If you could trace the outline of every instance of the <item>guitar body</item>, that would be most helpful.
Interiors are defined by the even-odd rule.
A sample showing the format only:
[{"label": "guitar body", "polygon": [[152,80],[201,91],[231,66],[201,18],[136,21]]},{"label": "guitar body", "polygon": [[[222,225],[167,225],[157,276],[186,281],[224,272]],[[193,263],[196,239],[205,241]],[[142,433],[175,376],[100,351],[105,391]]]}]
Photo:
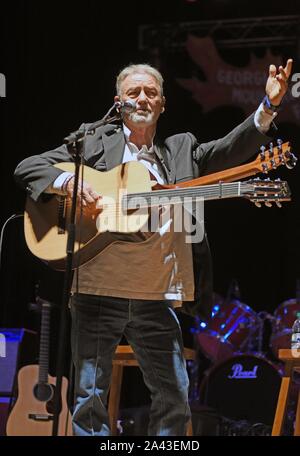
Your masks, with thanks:
[{"label": "guitar body", "polygon": [[[100,172],[84,165],[83,179],[91,185],[95,191],[102,195],[100,203],[104,210],[94,216],[77,213],[77,224],[74,255],[74,268],[86,262],[109,245],[118,239],[112,233],[136,233],[145,225],[149,217],[148,210],[131,211],[124,213],[119,201],[124,192],[133,193],[151,191],[152,187],[149,171],[141,163],[133,161],[118,166],[110,171]],[[34,255],[47,262],[51,267],[62,270],[65,268],[66,250],[70,212],[70,202],[67,198],[54,195],[46,202],[42,201],[36,202],[27,197],[24,219],[25,238],[28,247]],[[74,163],[61,163],[54,166],[64,171],[74,172]]]},{"label": "guitar body", "polygon": [[[46,402],[41,401],[36,398],[33,391],[37,381],[39,365],[29,365],[20,369],[18,376],[18,398],[10,414],[7,422],[6,433],[9,436],[52,436],[53,419],[47,419],[47,417],[53,415],[53,410],[49,410],[53,405],[53,400]],[[72,426],[71,415],[68,409],[66,401],[68,383],[66,378],[62,378],[62,385],[61,394],[62,400],[59,421],[58,436],[65,436],[63,435],[72,436]],[[56,378],[48,376],[48,382],[52,385],[56,385]],[[37,419],[32,419],[34,415]]]}]

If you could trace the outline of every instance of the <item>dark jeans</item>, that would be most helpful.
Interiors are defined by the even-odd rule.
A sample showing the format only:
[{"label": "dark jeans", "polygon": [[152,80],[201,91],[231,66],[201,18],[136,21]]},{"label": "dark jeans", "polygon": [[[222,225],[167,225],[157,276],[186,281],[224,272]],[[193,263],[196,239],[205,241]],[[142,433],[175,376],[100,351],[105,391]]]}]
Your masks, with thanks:
[{"label": "dark jeans", "polygon": [[150,391],[152,401],[148,434],[155,436],[185,435],[187,423],[190,417],[188,398],[188,387],[189,383],[183,351],[182,335],[178,320],[170,302],[166,301],[156,301],[136,300],[78,294],[73,296],[71,302],[72,324],[72,350],[75,367],[75,403],[73,417],[73,431],[75,435],[88,436],[101,436],[110,435],[110,426],[106,406],[112,368],[112,361],[116,347],[124,334],[135,353],[146,384]]}]

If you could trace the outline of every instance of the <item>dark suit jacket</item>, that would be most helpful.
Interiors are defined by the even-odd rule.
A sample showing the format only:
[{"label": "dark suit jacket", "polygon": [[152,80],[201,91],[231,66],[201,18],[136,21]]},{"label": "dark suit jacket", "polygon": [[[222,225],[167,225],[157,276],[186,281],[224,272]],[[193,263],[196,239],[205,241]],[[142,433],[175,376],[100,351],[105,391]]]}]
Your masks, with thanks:
[{"label": "dark suit jacket", "polygon": [[[244,162],[257,152],[260,146],[269,142],[271,138],[272,130],[266,136],[257,130],[254,123],[254,113],[224,137],[207,143],[198,143],[194,135],[190,133],[178,134],[167,138],[163,141],[155,139],[154,143],[155,153],[163,168],[167,182],[172,183],[180,182],[235,166]],[[54,163],[73,161],[64,145],[45,153],[27,158],[18,165],[15,171],[16,180],[36,202],[44,191],[62,172],[52,166]],[[84,160],[86,165],[101,171],[110,170],[121,163],[125,145],[124,135],[121,127],[117,125],[107,125],[98,129],[94,135],[87,137],[85,147]],[[206,234],[202,243],[192,244],[193,250],[194,275],[195,283],[195,301],[183,303],[183,310],[194,315],[199,315],[204,318],[208,318],[211,314],[212,294],[212,276],[211,259]]]}]

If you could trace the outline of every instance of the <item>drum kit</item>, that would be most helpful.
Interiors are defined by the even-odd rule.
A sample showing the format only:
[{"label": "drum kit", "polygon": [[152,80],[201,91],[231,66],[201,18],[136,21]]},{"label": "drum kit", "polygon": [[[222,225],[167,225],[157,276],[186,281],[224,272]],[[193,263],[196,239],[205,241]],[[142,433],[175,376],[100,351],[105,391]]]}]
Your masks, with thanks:
[{"label": "drum kit", "polygon": [[247,419],[251,422],[260,422],[271,425],[273,420],[283,371],[283,367],[278,358],[278,350],[282,348],[290,348],[291,328],[296,317],[296,313],[300,311],[300,299],[290,299],[281,303],[272,315],[264,311],[258,313],[238,299],[239,295],[224,299],[218,295],[214,295],[214,305],[211,319],[207,322],[196,319],[195,328],[191,329],[195,338],[195,344],[201,354],[204,354],[210,365],[205,372],[198,391],[199,402],[218,411],[221,415],[231,419]]},{"label": "drum kit", "polygon": [[265,311],[257,313],[247,305],[243,303],[238,299],[224,300],[220,296],[215,294],[212,316],[209,322],[204,322],[196,318],[196,329],[194,329],[197,344],[203,352],[212,362],[216,363],[221,362],[235,355],[248,353],[262,355],[262,343],[264,336],[264,328],[266,319],[271,322],[271,335],[269,345],[274,357],[278,358],[278,348],[290,348],[291,333],[291,329],[297,313],[300,312],[300,299],[290,299],[283,302],[275,311],[273,315]]}]

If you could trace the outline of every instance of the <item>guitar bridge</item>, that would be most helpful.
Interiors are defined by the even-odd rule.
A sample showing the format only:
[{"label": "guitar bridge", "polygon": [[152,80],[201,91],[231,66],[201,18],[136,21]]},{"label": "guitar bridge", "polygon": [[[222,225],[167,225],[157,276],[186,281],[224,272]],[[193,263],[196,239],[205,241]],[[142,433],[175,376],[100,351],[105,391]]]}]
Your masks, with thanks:
[{"label": "guitar bridge", "polygon": [[33,420],[36,421],[44,421],[42,422],[49,421],[53,421],[53,415],[45,414],[30,414],[29,413],[28,418]]}]

